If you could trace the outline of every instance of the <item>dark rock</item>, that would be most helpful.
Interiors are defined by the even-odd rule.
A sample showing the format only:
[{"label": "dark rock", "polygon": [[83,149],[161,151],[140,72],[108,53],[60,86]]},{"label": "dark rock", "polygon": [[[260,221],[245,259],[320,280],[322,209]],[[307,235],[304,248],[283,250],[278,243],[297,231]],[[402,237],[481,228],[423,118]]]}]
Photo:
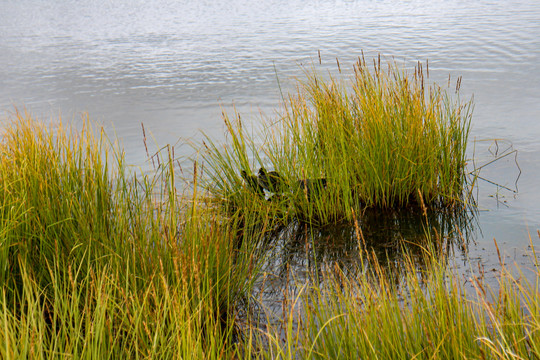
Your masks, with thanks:
[{"label": "dark rock", "polygon": [[249,174],[244,170],[241,170],[241,175],[248,187],[250,189],[260,195],[264,195],[264,191],[258,180],[259,180],[257,176]]},{"label": "dark rock", "polygon": [[267,172],[265,168],[261,167],[258,174],[258,184],[263,188],[268,191],[273,193],[280,194],[284,192],[287,188],[283,179],[277,171],[273,171]]}]

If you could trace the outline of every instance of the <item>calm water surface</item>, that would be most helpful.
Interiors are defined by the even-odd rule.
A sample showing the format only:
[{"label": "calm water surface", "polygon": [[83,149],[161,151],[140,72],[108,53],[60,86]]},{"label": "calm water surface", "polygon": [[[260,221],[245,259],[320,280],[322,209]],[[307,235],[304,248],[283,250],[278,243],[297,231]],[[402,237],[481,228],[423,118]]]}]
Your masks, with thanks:
[{"label": "calm water surface", "polygon": [[[520,262],[529,242],[529,228],[535,244],[540,244],[536,232],[540,225],[540,53],[540,1],[330,1],[268,0],[257,2],[237,0],[217,1],[170,1],[104,0],[74,1],[0,0],[0,109],[4,118],[17,105],[44,119],[56,118],[58,114],[77,123],[82,111],[118,134],[126,150],[128,163],[142,165],[146,159],[140,123],[153,133],[159,145],[200,138],[200,129],[219,140],[223,135],[220,105],[230,108],[233,103],[244,116],[258,122],[260,110],[270,116],[279,103],[278,76],[284,90],[291,89],[291,78],[302,74],[299,66],[317,62],[320,50],[323,67],[335,69],[335,57],[339,58],[343,68],[350,68],[362,49],[367,57],[382,54],[408,66],[429,59],[431,80],[441,83],[462,76],[462,98],[474,94],[475,105],[469,157],[479,166],[517,149],[517,163],[513,154],[483,168],[481,176],[504,187],[480,180],[477,196],[480,210],[471,240],[470,256],[487,265],[497,261],[492,238],[497,239],[510,260]],[[177,145],[177,153],[188,155],[189,147]]]}]

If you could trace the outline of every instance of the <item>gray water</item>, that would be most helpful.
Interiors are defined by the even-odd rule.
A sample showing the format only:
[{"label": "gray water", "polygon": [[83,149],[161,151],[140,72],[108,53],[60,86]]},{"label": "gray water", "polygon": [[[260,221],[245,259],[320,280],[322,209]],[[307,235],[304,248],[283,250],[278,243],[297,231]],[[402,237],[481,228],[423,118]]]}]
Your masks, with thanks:
[{"label": "gray water", "polygon": [[217,139],[224,137],[220,105],[230,110],[233,103],[244,117],[259,121],[259,111],[271,117],[280,100],[278,78],[284,91],[291,89],[293,76],[302,76],[301,66],[319,62],[319,50],[323,68],[335,69],[335,59],[339,58],[342,68],[349,69],[362,50],[368,59],[380,53],[408,66],[416,62],[429,60],[430,76],[433,81],[445,84],[449,74],[453,80],[462,75],[461,95],[464,100],[474,94],[475,107],[469,154],[478,167],[517,149],[517,164],[514,153],[483,168],[481,175],[492,182],[480,181],[475,195],[480,209],[470,247],[470,256],[487,266],[498,261],[492,239],[497,239],[509,261],[520,262],[529,244],[529,229],[535,244],[540,244],[535,231],[540,228],[540,172],[538,159],[540,152],[540,1],[332,1],[280,0],[248,1],[99,0],[77,1],[0,0],[0,108],[3,118],[8,117],[14,106],[25,107],[37,117],[46,120],[59,117],[78,123],[83,112],[118,135],[126,151],[128,163],[143,166],[146,160],[141,124],[156,137],[156,146],[175,143],[177,155],[189,155],[190,148],[183,145],[189,139],[201,139],[200,130]]}]

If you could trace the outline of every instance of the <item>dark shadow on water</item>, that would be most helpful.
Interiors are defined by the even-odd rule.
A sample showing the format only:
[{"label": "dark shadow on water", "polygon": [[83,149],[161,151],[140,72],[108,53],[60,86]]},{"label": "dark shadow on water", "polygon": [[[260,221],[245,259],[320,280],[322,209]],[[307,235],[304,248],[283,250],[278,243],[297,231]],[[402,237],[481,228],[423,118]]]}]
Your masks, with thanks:
[{"label": "dark shadow on water", "polygon": [[285,271],[295,270],[300,274],[304,272],[315,274],[325,267],[336,265],[343,267],[357,267],[360,260],[360,250],[365,249],[376,254],[380,266],[402,261],[405,250],[420,256],[421,249],[430,241],[436,252],[448,255],[465,254],[467,250],[467,239],[475,238],[469,235],[476,230],[474,213],[469,211],[453,212],[431,211],[425,216],[420,212],[408,210],[402,211],[383,211],[374,209],[368,210],[358,217],[356,224],[341,224],[319,228],[313,228],[306,224],[294,222],[288,226],[280,228],[268,234],[266,245],[269,249],[268,265],[278,275],[282,276]]},{"label": "dark shadow on water", "polygon": [[[423,253],[429,244],[447,263],[457,256],[467,256],[468,239],[473,239],[477,227],[475,213],[469,209],[458,211],[431,211],[424,215],[421,210],[381,211],[383,210],[367,210],[357,218],[357,222],[318,228],[314,228],[304,223],[296,222],[268,233],[265,243],[267,259],[263,267],[263,275],[253,295],[257,305],[252,308],[255,313],[255,322],[262,326],[269,323],[278,324],[283,317],[284,304],[295,299],[303,285],[315,285],[322,281],[324,271],[338,267],[345,275],[352,276],[359,271],[369,270],[373,263],[364,259],[367,252],[372,260],[374,257],[381,268],[399,272],[404,266],[403,262],[406,256],[413,259],[414,266],[423,269]],[[398,287],[401,276],[397,275],[392,277]]]}]

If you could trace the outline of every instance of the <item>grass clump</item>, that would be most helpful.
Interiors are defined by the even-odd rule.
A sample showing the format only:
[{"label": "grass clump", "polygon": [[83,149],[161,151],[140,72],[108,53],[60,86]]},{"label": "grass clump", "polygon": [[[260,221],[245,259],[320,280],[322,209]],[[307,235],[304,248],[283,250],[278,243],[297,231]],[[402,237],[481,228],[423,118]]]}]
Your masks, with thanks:
[{"label": "grass clump", "polygon": [[249,295],[251,285],[257,275],[257,264],[254,252],[258,234],[244,233],[251,241],[238,237],[238,223],[224,221],[221,215],[204,206],[197,193],[187,197],[177,191],[173,163],[170,153],[161,154],[161,166],[152,173],[137,175],[126,170],[121,151],[108,140],[103,131],[95,132],[87,120],[79,132],[57,123],[48,127],[17,111],[3,128],[0,146],[0,311],[0,358],[171,358],[230,358],[236,351],[236,311]]},{"label": "grass clump", "polygon": [[[231,209],[262,208],[265,213],[277,213],[283,220],[294,217],[311,222],[326,223],[353,219],[355,213],[368,206],[386,209],[422,205],[438,208],[452,207],[461,203],[465,182],[465,154],[470,124],[472,103],[453,100],[446,90],[434,84],[427,84],[421,64],[410,74],[392,62],[382,66],[379,58],[371,67],[362,57],[354,66],[354,73],[348,82],[341,81],[332,76],[324,79],[314,71],[306,73],[306,79],[297,83],[297,92],[284,98],[283,110],[276,120],[264,128],[262,134],[254,135],[247,131],[238,114],[231,119],[224,113],[224,119],[231,142],[222,147],[207,140],[205,156],[207,165],[211,170],[210,189]],[[260,190],[251,185],[249,179],[261,183],[261,173],[265,169],[279,173],[279,191],[266,186],[266,198],[271,194],[273,201],[265,202]]]}]

